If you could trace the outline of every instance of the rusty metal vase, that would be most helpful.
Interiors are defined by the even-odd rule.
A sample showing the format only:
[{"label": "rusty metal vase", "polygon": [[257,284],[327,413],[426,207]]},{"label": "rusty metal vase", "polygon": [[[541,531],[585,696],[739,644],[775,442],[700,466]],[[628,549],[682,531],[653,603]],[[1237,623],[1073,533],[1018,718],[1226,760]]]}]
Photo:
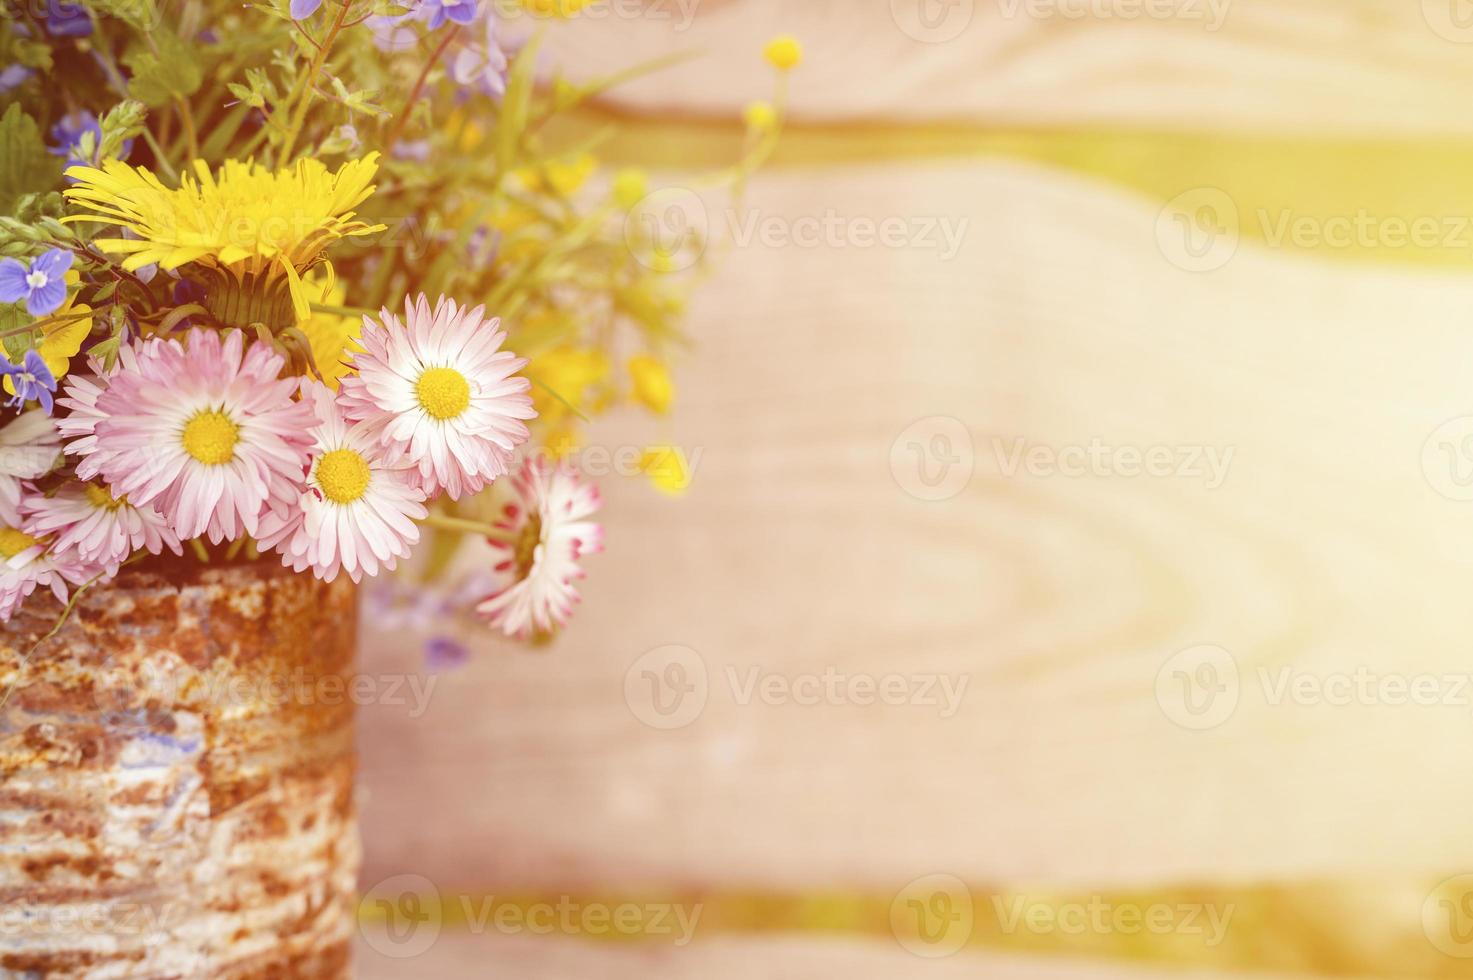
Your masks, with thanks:
[{"label": "rusty metal vase", "polygon": [[87,591],[58,635],[34,645],[56,624],[60,604],[35,597],[0,634],[0,692],[10,691],[0,715],[0,976],[60,978],[347,977],[360,846],[354,804],[354,709],[350,693],[355,645],[355,589],[345,578],[328,585],[270,564],[211,566],[182,563],[139,566]]}]

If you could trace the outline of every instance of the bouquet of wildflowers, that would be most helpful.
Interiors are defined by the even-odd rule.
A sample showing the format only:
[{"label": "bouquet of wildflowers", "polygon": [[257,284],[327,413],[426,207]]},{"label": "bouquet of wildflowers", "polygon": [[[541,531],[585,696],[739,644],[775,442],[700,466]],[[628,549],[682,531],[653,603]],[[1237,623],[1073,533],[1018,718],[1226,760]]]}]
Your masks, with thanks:
[{"label": "bouquet of wildflowers", "polygon": [[[202,561],[274,560],[321,578],[378,576],[423,548],[416,575],[435,577],[467,533],[493,547],[474,607],[494,629],[515,637],[546,637],[569,619],[584,558],[603,548],[598,492],[576,467],[580,422],[624,403],[663,415],[674,396],[669,371],[690,271],[706,242],[629,217],[653,197],[642,172],[626,169],[604,180],[586,126],[555,124],[578,118],[616,78],[577,84],[562,78],[543,44],[541,20],[575,15],[583,0],[295,0],[36,0],[7,6],[0,27],[0,370],[7,399],[0,427],[0,616],[7,621],[30,596],[53,592],[65,617],[78,592],[151,555]],[[711,181],[736,188],[772,149],[782,114],[782,74],[798,62],[797,42],[781,37],[766,52],[779,80],[777,98],[750,106],[742,157]],[[654,446],[641,462],[658,488],[680,489],[682,457]]]}]

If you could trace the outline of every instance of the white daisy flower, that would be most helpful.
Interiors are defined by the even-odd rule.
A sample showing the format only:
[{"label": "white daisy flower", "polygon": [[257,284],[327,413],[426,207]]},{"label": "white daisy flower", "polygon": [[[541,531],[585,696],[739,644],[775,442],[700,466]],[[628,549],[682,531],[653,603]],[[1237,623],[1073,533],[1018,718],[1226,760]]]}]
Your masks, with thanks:
[{"label": "white daisy flower", "polygon": [[69,585],[82,585],[101,570],[83,562],[74,554],[58,554],[49,550],[47,543],[14,527],[0,526],[0,622],[8,622],[19,607],[39,587],[49,588],[60,603],[68,602]]},{"label": "white daisy flower", "polygon": [[348,423],[331,391],[317,382],[305,382],[302,399],[313,408],[317,422],[309,431],[315,441],[305,492],[284,511],[271,511],[261,520],[260,547],[280,551],[284,564],[299,572],[309,567],[318,578],[331,582],[342,569],[356,582],[396,565],[420,538],[415,521],[425,519],[424,495],[410,470],[393,464],[383,448],[363,426]]},{"label": "white daisy flower", "polygon": [[381,312],[382,326],[366,317],[360,341],[364,350],[355,355],[356,376],[343,379],[343,409],[348,418],[360,422],[394,454],[403,455],[417,471],[427,497],[444,491],[454,500],[473,493],[508,472],[514,451],[530,435],[523,420],[534,418],[527,379],[515,376],[527,361],[499,348],[505,337],[497,320],[484,320],[484,307],[465,310],[443,296],[432,311],[424,294],[406,304],[406,318],[402,322],[386,309]]},{"label": "white daisy flower", "polygon": [[61,451],[61,436],[52,420],[39,408],[20,415],[0,429],[0,521],[16,527],[21,523],[20,505],[23,481],[33,480],[49,472],[57,462]]},{"label": "white daisy flower", "polygon": [[116,498],[101,484],[74,482],[67,484],[53,495],[31,494],[22,499],[21,509],[25,516],[22,529],[36,537],[55,535],[51,551],[58,553],[74,552],[82,562],[106,567],[112,575],[134,551],[141,549],[157,556],[167,547],[176,554],[183,554],[180,541],[163,516],[150,507],[137,508],[125,498]]},{"label": "white daisy flower", "polygon": [[78,477],[87,481],[101,474],[115,496],[128,498],[136,507],[151,505],[164,515],[180,539],[206,534],[212,543],[256,533],[261,515],[269,502],[298,495],[310,445],[311,408],[293,399],[298,379],[278,377],[285,359],[265,343],[253,343],[247,350],[242,333],[195,329],[188,334],[187,347],[176,340],[151,339],[138,346],[133,369],[113,372],[95,401],[95,447],[77,466]]},{"label": "white daisy flower", "polygon": [[477,611],[504,634],[525,638],[535,633],[549,633],[567,622],[580,598],[573,582],[586,576],[578,562],[581,557],[603,549],[603,528],[589,519],[602,505],[597,488],[585,482],[571,466],[539,457],[525,461],[512,482],[518,499],[506,506],[503,519],[494,526],[506,533],[508,540],[490,542],[503,556],[493,569],[497,582],[496,591],[477,606]]}]

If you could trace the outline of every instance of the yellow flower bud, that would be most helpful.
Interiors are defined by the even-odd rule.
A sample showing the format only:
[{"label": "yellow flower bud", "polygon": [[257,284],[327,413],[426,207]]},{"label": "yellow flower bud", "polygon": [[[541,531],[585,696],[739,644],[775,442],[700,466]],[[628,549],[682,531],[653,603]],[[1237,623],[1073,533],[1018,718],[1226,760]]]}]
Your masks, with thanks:
[{"label": "yellow flower bud", "polygon": [[661,492],[671,496],[681,496],[689,489],[693,475],[689,471],[684,452],[678,446],[658,445],[647,448],[640,459],[640,468],[646,475],[652,486]]},{"label": "yellow flower bud", "polygon": [[637,355],[628,361],[628,371],[632,382],[634,399],[655,414],[664,415],[669,409],[675,394],[674,384],[665,363],[650,355]]},{"label": "yellow flower bud", "polygon": [[801,63],[803,56],[802,44],[795,38],[789,35],[782,35],[772,39],[765,47],[764,54],[767,61],[775,68],[781,71],[788,71],[796,67]]},{"label": "yellow flower bud", "polygon": [[633,208],[648,195],[648,178],[642,170],[635,168],[627,168],[619,172],[615,177],[613,183],[613,196],[619,207],[627,211]]},{"label": "yellow flower bud", "polygon": [[764,101],[757,101],[746,105],[744,112],[744,119],[749,129],[760,132],[766,132],[776,127],[778,119],[776,109],[771,103]]}]

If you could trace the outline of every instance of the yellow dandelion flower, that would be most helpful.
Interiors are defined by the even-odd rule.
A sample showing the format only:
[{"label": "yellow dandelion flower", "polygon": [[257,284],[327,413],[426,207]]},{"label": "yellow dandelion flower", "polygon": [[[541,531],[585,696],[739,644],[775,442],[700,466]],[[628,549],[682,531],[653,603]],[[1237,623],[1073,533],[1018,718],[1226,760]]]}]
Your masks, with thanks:
[{"label": "yellow dandelion flower", "polygon": [[[66,172],[77,183],[65,192],[68,199],[83,210],[64,220],[101,222],[130,231],[136,238],[104,238],[94,242],[105,251],[128,255],[123,266],[131,271],[154,262],[167,271],[190,264],[224,273],[212,312],[231,325],[248,326],[226,319],[226,314],[254,317],[275,326],[263,313],[279,312],[262,300],[284,279],[296,320],[306,319],[310,312],[302,275],[323,261],[326,247],[339,238],[373,234],[385,228],[354,219],[354,209],[372,194],[377,152],[332,171],[316,159],[304,159],[289,168],[274,172],[251,162],[228,161],[216,174],[199,160],[177,189],[168,188],[152,172],[109,159],[99,169],[77,165]],[[253,293],[254,302],[230,292],[232,282],[236,291]]]},{"label": "yellow dandelion flower", "polygon": [[627,367],[632,382],[634,399],[655,414],[663,415],[668,412],[675,393],[674,384],[666,365],[656,357],[642,354],[630,358]]},{"label": "yellow dandelion flower", "polygon": [[801,43],[795,38],[789,35],[781,35],[768,42],[764,49],[764,58],[775,68],[781,71],[788,71],[796,67],[801,63],[803,56],[803,49]]}]

